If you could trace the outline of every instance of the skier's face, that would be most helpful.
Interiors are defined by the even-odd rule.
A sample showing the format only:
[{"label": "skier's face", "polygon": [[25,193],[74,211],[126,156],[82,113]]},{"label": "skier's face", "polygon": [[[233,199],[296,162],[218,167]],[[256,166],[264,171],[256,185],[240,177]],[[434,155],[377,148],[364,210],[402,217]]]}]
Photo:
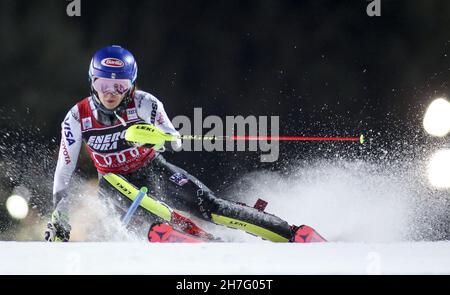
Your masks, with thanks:
[{"label": "skier's face", "polygon": [[101,102],[106,108],[112,110],[119,106],[119,105],[125,96],[127,92],[131,89],[132,85],[130,80],[120,80],[112,79],[98,78],[94,80],[93,86],[96,91]]},{"label": "skier's face", "polygon": [[126,94],[121,94],[109,92],[105,93],[101,92],[98,92],[99,98],[102,104],[108,109],[112,110],[119,106],[123,99],[125,95]]}]

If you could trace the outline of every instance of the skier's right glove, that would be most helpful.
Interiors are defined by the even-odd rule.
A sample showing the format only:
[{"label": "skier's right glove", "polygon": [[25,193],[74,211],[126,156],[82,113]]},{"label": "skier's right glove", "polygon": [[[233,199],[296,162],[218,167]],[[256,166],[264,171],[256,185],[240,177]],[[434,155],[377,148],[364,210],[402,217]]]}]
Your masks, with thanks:
[{"label": "skier's right glove", "polygon": [[46,241],[51,242],[68,242],[70,238],[70,234],[71,228],[68,217],[64,214],[59,211],[55,210],[52,215],[51,221],[47,223],[47,228],[45,231],[45,235],[44,237]]}]

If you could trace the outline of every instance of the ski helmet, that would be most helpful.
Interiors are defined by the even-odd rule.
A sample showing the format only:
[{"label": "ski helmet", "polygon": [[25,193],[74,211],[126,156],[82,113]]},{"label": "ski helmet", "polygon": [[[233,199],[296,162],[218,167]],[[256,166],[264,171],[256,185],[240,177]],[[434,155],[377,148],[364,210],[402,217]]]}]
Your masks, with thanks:
[{"label": "ski helmet", "polygon": [[[117,45],[113,45],[101,49],[96,52],[91,61],[89,69],[89,80],[91,88],[91,93],[97,108],[102,112],[108,115],[123,111],[132,98],[135,87],[135,83],[137,78],[137,64],[134,57],[131,52]],[[130,85],[129,89],[125,89],[125,94],[123,99],[119,106],[112,110],[106,108],[99,99],[97,91],[94,86],[96,79],[123,80],[128,80]]]}]

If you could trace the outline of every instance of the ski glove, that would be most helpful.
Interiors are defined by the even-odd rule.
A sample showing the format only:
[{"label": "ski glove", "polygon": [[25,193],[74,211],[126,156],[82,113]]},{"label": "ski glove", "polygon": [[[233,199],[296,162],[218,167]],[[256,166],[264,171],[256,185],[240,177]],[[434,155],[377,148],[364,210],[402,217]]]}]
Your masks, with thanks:
[{"label": "ski glove", "polygon": [[51,221],[47,223],[47,228],[45,231],[45,235],[44,237],[46,241],[51,242],[68,242],[70,238],[70,234],[71,228],[67,215],[64,214],[59,211],[55,210],[52,215]]}]

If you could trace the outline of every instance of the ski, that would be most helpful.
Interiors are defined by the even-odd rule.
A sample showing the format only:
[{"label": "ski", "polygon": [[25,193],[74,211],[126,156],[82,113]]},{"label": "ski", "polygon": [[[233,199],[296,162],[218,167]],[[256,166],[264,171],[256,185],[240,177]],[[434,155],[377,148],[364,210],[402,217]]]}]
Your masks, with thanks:
[{"label": "ski", "polygon": [[194,236],[174,229],[170,224],[166,223],[154,223],[150,228],[148,234],[148,238],[149,242],[154,243],[197,243],[208,242],[209,240],[204,239],[197,236]]}]

